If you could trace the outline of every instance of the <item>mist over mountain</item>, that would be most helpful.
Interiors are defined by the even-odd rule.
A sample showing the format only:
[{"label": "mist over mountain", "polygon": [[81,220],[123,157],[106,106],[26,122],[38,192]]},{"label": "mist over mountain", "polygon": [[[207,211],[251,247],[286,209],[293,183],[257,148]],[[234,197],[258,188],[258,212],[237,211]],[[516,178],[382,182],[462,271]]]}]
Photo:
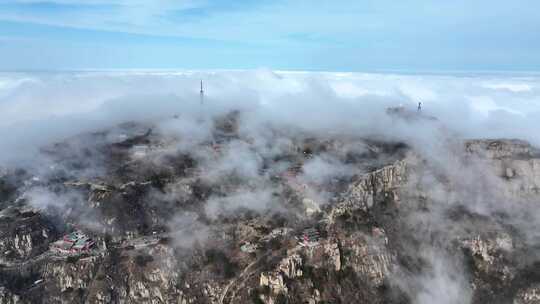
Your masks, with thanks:
[{"label": "mist over mountain", "polygon": [[[463,138],[520,138],[536,143],[540,141],[536,131],[538,115],[536,104],[540,97],[540,79],[534,75],[518,74],[514,76],[461,74],[457,76],[341,73],[276,72],[269,70],[250,71],[182,72],[163,71],[115,72],[24,73],[4,74],[0,75],[0,98],[2,134],[2,158],[13,156],[20,158],[22,152],[32,152],[36,147],[85,131],[91,131],[132,120],[163,120],[175,112],[188,117],[201,113],[210,116],[233,110],[246,111],[244,120],[254,128],[267,124],[299,127],[303,129],[393,136],[413,140],[436,139],[429,135],[435,130],[419,125],[403,125],[398,128],[388,128],[389,119],[385,113],[386,107],[402,105],[415,111],[418,102],[423,102],[425,112],[437,117],[445,128]],[[202,78],[205,82],[206,92],[204,108],[199,106],[199,82]]]},{"label": "mist over mountain", "polygon": [[260,69],[248,71],[105,71],[0,74],[0,303],[479,303],[539,303],[540,217],[538,206],[540,191],[540,111],[540,75],[462,74],[446,75],[291,72]]}]

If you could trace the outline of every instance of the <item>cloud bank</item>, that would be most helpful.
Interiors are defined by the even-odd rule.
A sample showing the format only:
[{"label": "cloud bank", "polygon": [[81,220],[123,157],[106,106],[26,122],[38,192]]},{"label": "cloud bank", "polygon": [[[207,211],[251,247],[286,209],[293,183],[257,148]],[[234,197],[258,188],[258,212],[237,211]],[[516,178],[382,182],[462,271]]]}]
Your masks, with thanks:
[{"label": "cloud bank", "polygon": [[[0,161],[5,165],[11,162],[32,159],[37,148],[82,132],[93,131],[131,120],[147,121],[158,120],[177,114],[191,116],[200,114],[215,115],[234,109],[246,111],[244,128],[249,132],[257,132],[260,126],[270,124],[300,128],[305,130],[387,136],[421,141],[434,135],[434,126],[421,123],[405,124],[391,120],[385,113],[386,107],[402,105],[414,112],[417,102],[422,102],[424,113],[437,117],[444,127],[464,138],[521,138],[540,145],[539,125],[540,78],[534,75],[516,76],[482,75],[459,76],[335,73],[299,73],[259,70],[253,71],[179,72],[166,71],[156,72],[143,71],[125,72],[84,72],[41,74],[12,73],[0,75]],[[206,99],[203,109],[199,105],[198,84],[201,78],[205,81]]]}]

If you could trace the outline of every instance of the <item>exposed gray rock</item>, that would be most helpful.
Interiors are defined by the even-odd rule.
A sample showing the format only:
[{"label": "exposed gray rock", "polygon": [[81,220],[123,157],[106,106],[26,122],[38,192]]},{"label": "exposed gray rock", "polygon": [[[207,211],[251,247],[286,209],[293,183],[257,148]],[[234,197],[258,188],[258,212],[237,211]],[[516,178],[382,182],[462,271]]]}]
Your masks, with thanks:
[{"label": "exposed gray rock", "polygon": [[[73,172],[54,172],[39,185],[60,196],[72,190],[83,198],[67,208],[32,211],[22,205],[0,210],[0,303],[217,303],[413,303],[426,285],[424,274],[437,274],[425,251],[435,248],[454,258],[448,264],[465,272],[447,274],[449,278],[464,284],[472,293],[470,303],[539,303],[538,274],[533,270],[540,256],[534,246],[534,235],[526,235],[504,214],[480,212],[467,208],[467,201],[450,195],[464,169],[459,168],[449,177],[404,144],[379,142],[362,139],[324,139],[297,136],[279,155],[257,155],[258,165],[247,179],[236,172],[209,178],[197,162],[220,160],[230,142],[239,141],[249,149],[256,150],[251,139],[242,138],[238,131],[238,112],[216,123],[215,142],[201,143],[200,155],[187,155],[174,150],[174,138],[163,139],[155,132],[144,132],[117,142],[104,144],[97,149],[102,155],[103,175],[82,180],[72,173],[86,165],[62,147],[47,150],[56,160],[70,159],[63,164]],[[462,152],[465,164],[474,164],[485,170],[496,189],[487,190],[499,198],[518,198],[526,203],[534,203],[540,193],[540,159],[535,148],[522,141],[500,140],[476,140],[466,142]],[[208,199],[226,197],[239,189],[256,189],[262,184],[270,190],[271,208],[251,208],[247,203],[225,215],[208,216],[204,207]],[[303,183],[300,179],[303,164],[323,153],[340,159],[351,166],[354,173],[333,178],[325,185]],[[49,246],[75,227],[85,230],[97,241],[97,246],[90,251],[61,254],[49,250]],[[360,152],[343,151],[347,140],[363,147]],[[316,231],[316,238],[304,240],[306,231]],[[251,203],[257,204],[258,195]]]}]

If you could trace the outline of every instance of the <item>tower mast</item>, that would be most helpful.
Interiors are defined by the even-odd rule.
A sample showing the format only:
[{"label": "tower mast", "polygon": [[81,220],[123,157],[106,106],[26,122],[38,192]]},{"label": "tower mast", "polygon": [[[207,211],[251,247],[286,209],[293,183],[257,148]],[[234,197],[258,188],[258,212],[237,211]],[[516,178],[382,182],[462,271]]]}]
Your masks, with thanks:
[{"label": "tower mast", "polygon": [[204,93],[203,86],[203,82],[201,79],[200,86],[200,103],[203,104],[204,100]]}]

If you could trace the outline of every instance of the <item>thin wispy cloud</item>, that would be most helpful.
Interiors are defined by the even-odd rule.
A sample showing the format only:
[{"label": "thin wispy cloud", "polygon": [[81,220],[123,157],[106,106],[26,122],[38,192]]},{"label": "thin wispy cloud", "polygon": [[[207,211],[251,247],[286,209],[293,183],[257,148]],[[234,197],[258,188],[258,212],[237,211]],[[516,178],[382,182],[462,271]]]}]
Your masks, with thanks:
[{"label": "thin wispy cloud", "polygon": [[[269,1],[163,0],[159,1],[95,0],[5,0],[0,3],[0,36],[31,36],[55,34],[43,47],[53,55],[61,52],[67,59],[64,65],[77,69],[69,57],[84,54],[88,62],[80,63],[81,67],[185,67],[214,68],[221,65],[210,63],[202,55],[223,57],[221,67],[247,68],[265,66],[273,68],[350,70],[369,69],[394,69],[427,70],[447,69],[473,70],[496,69],[509,70],[534,69],[540,66],[540,61],[536,55],[540,49],[537,29],[540,25],[539,3],[527,0],[518,3],[510,2],[476,1],[428,2],[419,0],[400,2],[386,0],[372,1],[319,1],[316,5],[306,0],[284,1]],[[16,51],[33,46],[21,44],[0,50],[4,57],[17,53]],[[212,51],[189,40],[205,39],[212,42]],[[90,47],[94,49],[89,53],[107,53],[107,58],[88,55],[83,52]],[[126,33],[137,35],[124,39],[107,39],[112,35],[122,35]],[[167,45],[172,37],[184,45],[178,47]],[[19,58],[21,62],[12,66],[24,66],[29,58]],[[152,36],[161,41],[147,42],[145,36]],[[159,54],[150,61],[142,54]],[[88,46],[77,39],[86,39]],[[116,54],[122,51],[128,55]]]}]

